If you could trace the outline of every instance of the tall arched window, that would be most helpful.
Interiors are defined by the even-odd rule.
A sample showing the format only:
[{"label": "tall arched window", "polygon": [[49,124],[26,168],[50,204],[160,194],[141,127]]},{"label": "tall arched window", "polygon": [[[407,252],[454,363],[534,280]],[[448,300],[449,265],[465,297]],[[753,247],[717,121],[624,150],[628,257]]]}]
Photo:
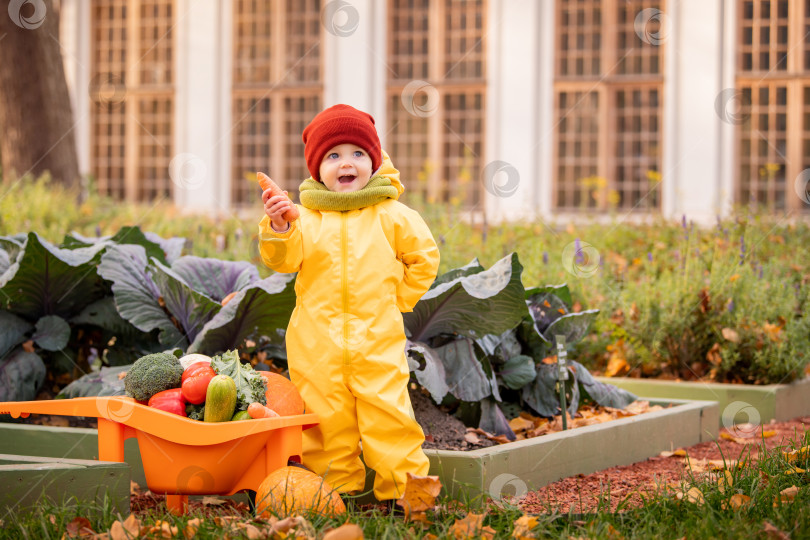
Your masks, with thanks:
[{"label": "tall arched window", "polygon": [[300,182],[309,175],[303,157],[305,150],[300,136],[307,123],[322,109],[323,95],[321,4],[320,0],[234,0],[233,5],[234,24],[233,29],[232,145],[232,202],[237,205],[255,202],[258,187],[245,180],[257,171],[265,171],[283,188],[295,193]]},{"label": "tall arched window", "polygon": [[419,194],[434,202],[456,202],[471,209],[482,207],[482,193],[480,183],[472,180],[480,178],[484,156],[486,87],[486,0],[390,0],[388,6],[388,60],[387,103],[388,123],[386,131],[387,148],[402,176],[408,192]]},{"label": "tall arched window", "polygon": [[91,169],[100,193],[120,200],[135,201],[154,201],[172,197],[172,185],[168,171],[173,152],[172,140],[174,101],[173,72],[173,35],[175,4],[173,0],[93,0],[91,11]]},{"label": "tall arched window", "polygon": [[810,0],[739,0],[738,4],[736,100],[739,109],[732,119],[737,125],[738,178],[735,201],[773,211],[807,209],[808,206],[794,187],[797,178],[810,167]]},{"label": "tall arched window", "polygon": [[555,121],[553,206],[560,211],[603,211],[613,208],[629,211],[658,211],[660,207],[661,132],[664,51],[667,28],[664,0],[556,0],[556,41],[554,95]]}]

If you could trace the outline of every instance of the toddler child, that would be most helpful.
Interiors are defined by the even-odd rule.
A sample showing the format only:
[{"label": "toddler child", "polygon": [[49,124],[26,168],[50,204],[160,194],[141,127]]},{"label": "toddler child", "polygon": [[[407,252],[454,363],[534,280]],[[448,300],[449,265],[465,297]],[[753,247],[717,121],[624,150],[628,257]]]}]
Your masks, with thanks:
[{"label": "toddler child", "polygon": [[421,447],[425,437],[414,417],[408,393],[409,370],[405,354],[406,339],[401,312],[409,312],[433,282],[439,265],[439,251],[429,229],[419,214],[396,200],[404,190],[398,172],[381,148],[372,116],[347,105],[336,105],[317,114],[303,132],[306,164],[311,176],[300,185],[300,218],[290,223],[282,217],[293,205],[285,195],[270,196],[269,189],[262,194],[266,215],[259,224],[260,249],[264,263],[277,272],[298,272],[295,286],[296,304],[286,334],[289,373],[305,402],[308,411],[319,415],[320,425],[303,432],[303,463],[341,493],[357,492],[364,488],[365,472],[359,455],[376,474],[373,491],[378,500],[398,499],[403,493],[407,473],[427,475],[429,462]]}]

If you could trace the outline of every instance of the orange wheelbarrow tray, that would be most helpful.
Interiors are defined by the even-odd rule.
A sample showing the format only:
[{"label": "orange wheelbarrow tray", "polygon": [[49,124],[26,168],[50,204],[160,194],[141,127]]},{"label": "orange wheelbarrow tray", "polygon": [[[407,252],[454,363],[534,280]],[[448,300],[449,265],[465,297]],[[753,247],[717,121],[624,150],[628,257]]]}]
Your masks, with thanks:
[{"label": "orange wheelbarrow tray", "polygon": [[300,461],[302,450],[302,431],[318,424],[318,415],[310,414],[214,423],[201,422],[140,404],[132,398],[122,396],[77,398],[60,400],[17,402],[0,402],[0,414],[9,414],[14,418],[37,414],[94,417],[98,418],[98,458],[102,461],[124,462],[124,441],[129,438],[137,438],[148,487],[152,492],[166,494],[169,510],[183,513],[187,508],[187,495],[230,495],[242,490],[256,490],[269,473],[286,465],[291,457]]}]

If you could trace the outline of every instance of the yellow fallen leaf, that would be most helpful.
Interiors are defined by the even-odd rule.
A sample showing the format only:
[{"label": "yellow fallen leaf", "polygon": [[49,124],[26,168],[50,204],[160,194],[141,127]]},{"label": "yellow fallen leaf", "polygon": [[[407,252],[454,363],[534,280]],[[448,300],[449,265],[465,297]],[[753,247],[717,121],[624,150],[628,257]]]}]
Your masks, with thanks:
[{"label": "yellow fallen leaf", "polygon": [[514,529],[511,537],[521,540],[527,540],[536,539],[537,535],[531,530],[538,525],[538,519],[539,518],[527,515],[523,515],[514,522]]},{"label": "yellow fallen leaf", "polygon": [[704,504],[705,500],[701,491],[696,487],[692,487],[687,491],[686,496],[686,500],[695,504],[700,505]]},{"label": "yellow fallen leaf", "polygon": [[774,436],[778,433],[774,430],[770,430],[766,431],[763,431],[761,435],[764,438],[769,438]]},{"label": "yellow fallen leaf", "polygon": [[786,470],[784,474],[787,475],[799,474],[803,474],[807,472],[806,470],[795,466],[792,466],[790,469]]},{"label": "yellow fallen leaf", "polygon": [[435,506],[435,498],[439,495],[442,485],[438,476],[419,476],[407,473],[405,489],[402,497],[396,501],[396,504],[403,508],[406,520],[411,512],[422,512]]},{"label": "yellow fallen leaf", "polygon": [[721,493],[725,493],[727,489],[730,489],[733,485],[733,478],[731,472],[725,469],[722,476],[718,476],[718,488]]},{"label": "yellow fallen leaf", "polygon": [[134,514],[130,514],[123,522],[119,520],[114,521],[110,529],[109,533],[111,540],[131,540],[140,536],[140,520],[137,519]]},{"label": "yellow fallen leaf", "polygon": [[187,521],[183,531],[183,535],[186,540],[190,540],[195,537],[198,529],[203,521],[199,518],[194,518]]},{"label": "yellow fallen leaf", "polygon": [[788,463],[792,463],[799,460],[803,460],[807,458],[810,453],[810,446],[805,446],[799,449],[795,449],[788,451],[783,451],[782,454],[784,458]]},{"label": "yellow fallen leaf", "polygon": [[484,514],[477,514],[470,512],[464,518],[455,520],[449,531],[456,540],[469,540],[481,538],[492,539],[496,532],[490,527],[483,527]]},{"label": "yellow fallen leaf", "polygon": [[518,416],[509,421],[510,428],[516,433],[529,430],[534,428],[535,424],[531,420]]},{"label": "yellow fallen leaf", "polygon": [[364,540],[363,530],[358,525],[351,523],[347,523],[339,527],[330,531],[324,535],[322,540]]},{"label": "yellow fallen leaf", "polygon": [[729,505],[732,510],[738,510],[744,506],[750,503],[752,497],[739,493],[735,493],[729,500]]}]

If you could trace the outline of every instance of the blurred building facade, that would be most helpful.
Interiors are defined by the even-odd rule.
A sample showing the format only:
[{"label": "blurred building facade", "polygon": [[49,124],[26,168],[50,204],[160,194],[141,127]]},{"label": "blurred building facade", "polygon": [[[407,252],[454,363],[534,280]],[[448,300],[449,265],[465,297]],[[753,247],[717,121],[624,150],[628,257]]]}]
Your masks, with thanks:
[{"label": "blurred building facade", "polygon": [[92,174],[97,191],[127,201],[173,200],[178,206],[217,213],[256,203],[258,188],[246,179],[262,169],[293,193],[306,174],[300,132],[323,107],[342,102],[370,112],[408,191],[431,201],[454,203],[490,221],[591,215],[680,216],[709,221],[739,205],[806,216],[810,201],[810,0],[61,0],[61,39],[75,117],[81,170]]}]

